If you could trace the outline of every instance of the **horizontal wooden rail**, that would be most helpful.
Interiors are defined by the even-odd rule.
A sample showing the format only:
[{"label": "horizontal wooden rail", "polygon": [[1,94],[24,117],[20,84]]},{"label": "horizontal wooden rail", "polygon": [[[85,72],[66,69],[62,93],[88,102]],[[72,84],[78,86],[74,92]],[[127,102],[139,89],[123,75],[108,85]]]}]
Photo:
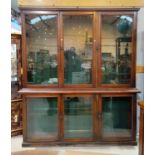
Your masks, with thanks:
[{"label": "horizontal wooden rail", "polygon": [[106,89],[102,88],[88,88],[90,89],[85,88],[81,89],[69,88],[24,88],[19,91],[20,94],[43,94],[41,93],[46,94],[86,94],[90,93],[94,94],[103,93],[107,94],[112,93],[139,93],[140,91],[138,89],[134,88],[104,88]]}]

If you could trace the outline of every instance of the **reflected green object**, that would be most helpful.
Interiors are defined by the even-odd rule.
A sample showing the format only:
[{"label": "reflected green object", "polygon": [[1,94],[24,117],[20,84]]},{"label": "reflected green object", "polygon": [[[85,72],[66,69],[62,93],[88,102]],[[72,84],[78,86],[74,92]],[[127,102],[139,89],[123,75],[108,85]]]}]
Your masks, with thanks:
[{"label": "reflected green object", "polygon": [[118,84],[116,83],[123,84],[127,84],[130,82],[131,72],[131,55],[129,49],[129,45],[131,42],[131,37],[120,37],[116,39],[116,57],[113,57],[111,53],[102,53],[102,57],[103,67],[104,68],[102,76],[103,82],[105,84]]},{"label": "reflected green object", "polygon": [[28,72],[28,81],[35,84],[48,84],[51,82],[49,82],[51,78],[57,78],[57,66],[53,67],[53,68],[51,67],[52,61],[54,61],[51,56],[50,56],[48,51],[41,51],[37,52],[34,52],[30,53],[29,58],[30,59],[31,59],[33,64],[33,68],[32,70]]},{"label": "reflected green object", "polygon": [[118,30],[120,33],[125,34],[131,29],[131,22],[129,21],[125,18],[126,19],[120,19],[118,25],[117,26]]},{"label": "reflected green object", "polygon": [[49,80],[51,71],[49,70],[51,70],[50,65],[48,62],[49,62],[49,56],[48,51],[46,52],[37,52],[35,62],[35,64],[33,78],[33,83],[39,84],[41,83]]},{"label": "reflected green object", "polygon": [[81,72],[82,70],[81,66],[82,62],[80,58],[75,52],[75,51],[71,49],[72,50],[69,50],[65,51],[65,60],[66,64],[65,65],[65,83],[71,84],[73,80],[72,73],[75,72]]},{"label": "reflected green object", "polygon": [[90,83],[91,81],[91,70],[86,70],[81,67],[84,62],[80,56],[76,54],[76,52],[71,49],[72,50],[69,50],[65,51],[65,73],[64,71],[65,77],[65,83],[68,84],[75,84]]}]

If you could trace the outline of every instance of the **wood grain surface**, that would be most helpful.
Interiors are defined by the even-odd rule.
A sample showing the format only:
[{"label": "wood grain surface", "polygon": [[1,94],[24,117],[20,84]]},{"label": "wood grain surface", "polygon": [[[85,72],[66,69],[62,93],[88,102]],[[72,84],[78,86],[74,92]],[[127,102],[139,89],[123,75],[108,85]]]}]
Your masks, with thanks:
[{"label": "wood grain surface", "polygon": [[50,151],[36,150],[29,150],[27,151],[14,152],[10,154],[12,155],[58,155],[58,152],[54,151]]},{"label": "wood grain surface", "polygon": [[83,0],[85,1],[77,0],[59,0],[18,0],[18,6],[21,7],[53,7],[77,7],[75,6],[84,7],[116,7],[143,7],[144,5],[144,1],[142,0],[110,0],[95,0],[97,1],[91,0]]}]

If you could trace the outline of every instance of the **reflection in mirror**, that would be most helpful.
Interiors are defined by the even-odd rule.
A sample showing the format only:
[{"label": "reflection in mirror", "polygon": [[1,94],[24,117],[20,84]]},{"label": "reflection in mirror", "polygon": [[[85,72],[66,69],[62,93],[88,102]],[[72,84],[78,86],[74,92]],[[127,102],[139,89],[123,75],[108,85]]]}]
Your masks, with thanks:
[{"label": "reflection in mirror", "polygon": [[132,27],[132,21],[133,23],[132,17],[128,16],[103,16],[102,19],[102,40],[101,45],[102,64],[101,68],[102,72],[102,83],[105,84],[129,84],[131,81],[131,54],[132,48],[131,50],[132,35],[131,31]]},{"label": "reflection in mirror", "polygon": [[87,15],[89,16],[64,16],[64,65],[64,83],[67,84],[90,84],[92,81],[92,45],[93,47],[92,38],[92,19],[93,19],[91,15]]},{"label": "reflection in mirror", "polygon": [[58,68],[57,57],[57,16],[55,15],[27,15],[25,21],[26,19],[26,37],[27,61],[27,78],[29,83],[36,84],[56,84],[58,83],[57,66]]}]

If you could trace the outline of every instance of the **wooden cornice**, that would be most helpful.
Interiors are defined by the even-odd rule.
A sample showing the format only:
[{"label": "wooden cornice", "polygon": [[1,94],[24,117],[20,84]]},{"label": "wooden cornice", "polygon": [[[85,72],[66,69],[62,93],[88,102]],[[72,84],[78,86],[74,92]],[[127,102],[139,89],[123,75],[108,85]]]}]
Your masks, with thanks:
[{"label": "wooden cornice", "polygon": [[112,0],[82,0],[84,1],[78,0],[60,0],[28,0],[18,0],[18,6],[21,7],[103,7],[109,8],[108,7],[140,7],[144,7],[144,0]]}]

